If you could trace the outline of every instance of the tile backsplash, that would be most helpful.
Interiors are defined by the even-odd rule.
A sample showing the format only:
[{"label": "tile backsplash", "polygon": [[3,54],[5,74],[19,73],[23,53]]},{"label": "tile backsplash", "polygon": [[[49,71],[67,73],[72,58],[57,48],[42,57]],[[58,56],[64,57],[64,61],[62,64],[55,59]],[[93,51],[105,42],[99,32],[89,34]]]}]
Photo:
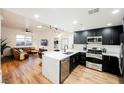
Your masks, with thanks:
[{"label": "tile backsplash", "polygon": [[118,45],[108,45],[94,44],[87,44],[89,45],[85,44],[74,44],[74,49],[81,50],[83,50],[83,47],[96,47],[105,48],[107,53],[120,53],[120,46]]},{"label": "tile backsplash", "polygon": [[103,48],[107,49],[106,50],[106,52],[111,53],[120,53],[120,46],[118,45],[103,45]]},{"label": "tile backsplash", "polygon": [[74,47],[72,48],[79,50],[83,50],[83,47],[87,47],[87,45],[85,44],[74,44]]}]

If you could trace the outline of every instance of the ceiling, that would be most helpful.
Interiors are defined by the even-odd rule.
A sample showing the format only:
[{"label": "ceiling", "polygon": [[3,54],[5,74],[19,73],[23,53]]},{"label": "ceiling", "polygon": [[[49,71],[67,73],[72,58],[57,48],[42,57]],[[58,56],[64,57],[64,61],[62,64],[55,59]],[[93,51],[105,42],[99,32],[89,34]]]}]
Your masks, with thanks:
[{"label": "ceiling", "polygon": [[[112,26],[117,25],[121,25],[122,23],[122,19],[124,16],[124,8],[119,9],[120,11],[120,12],[116,14],[112,14],[112,10],[113,12],[114,8],[100,8],[98,13],[90,14],[89,16],[88,11],[93,9],[91,8],[6,8],[8,9],[3,9],[8,11],[14,13],[21,17],[21,18],[14,17],[12,18],[17,18],[17,20],[12,20],[15,21],[20,21],[20,24],[23,25],[30,25],[35,23],[35,25],[44,25],[42,24],[50,25],[54,26],[55,25],[60,29],[71,32],[74,31],[81,30],[82,28],[87,29],[95,28],[106,27],[109,22],[110,24],[111,22]],[[40,15],[39,16],[39,18],[37,19],[34,18],[34,14]],[[73,24],[74,19],[75,20],[77,21],[77,24]],[[9,13],[7,14],[9,15]],[[7,16],[9,17],[11,16]],[[18,25],[17,23],[16,25]],[[31,20],[33,21],[30,21]]]}]

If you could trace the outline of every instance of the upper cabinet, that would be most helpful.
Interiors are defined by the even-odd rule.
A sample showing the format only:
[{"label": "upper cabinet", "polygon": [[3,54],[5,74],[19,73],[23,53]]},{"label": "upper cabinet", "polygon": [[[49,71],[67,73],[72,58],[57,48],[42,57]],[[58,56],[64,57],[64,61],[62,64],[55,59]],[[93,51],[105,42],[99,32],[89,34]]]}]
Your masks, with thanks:
[{"label": "upper cabinet", "polygon": [[79,32],[75,32],[74,35],[74,44],[82,44],[82,32],[80,30]]},{"label": "upper cabinet", "polygon": [[110,27],[102,29],[102,33],[103,39],[102,44],[105,45],[119,45],[120,43],[120,36],[123,30],[122,26],[117,26],[113,27]]},{"label": "upper cabinet", "polygon": [[87,42],[87,37],[89,33],[87,31],[83,31],[82,34],[82,44],[86,44]]},{"label": "upper cabinet", "polygon": [[123,30],[122,26],[115,26],[111,27],[107,27],[103,28],[93,29],[85,31],[78,31],[74,33],[74,44],[86,44],[87,42],[87,37],[90,36],[102,36],[103,37],[102,42],[103,45],[119,45],[120,43],[120,36],[123,31]]},{"label": "upper cabinet", "polygon": [[101,29],[91,29],[93,30],[88,30],[88,36],[102,36],[102,34]]},{"label": "upper cabinet", "polygon": [[86,44],[87,42],[87,38],[88,32],[86,31],[77,31],[79,32],[75,32],[74,35],[74,44]]}]

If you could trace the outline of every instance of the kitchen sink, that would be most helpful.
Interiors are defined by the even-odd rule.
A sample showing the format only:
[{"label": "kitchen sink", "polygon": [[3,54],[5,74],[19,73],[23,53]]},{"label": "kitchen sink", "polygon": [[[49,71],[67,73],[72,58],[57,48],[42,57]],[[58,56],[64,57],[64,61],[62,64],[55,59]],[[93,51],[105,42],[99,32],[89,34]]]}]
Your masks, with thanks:
[{"label": "kitchen sink", "polygon": [[62,54],[67,54],[68,55],[74,53],[72,52],[66,52]]}]

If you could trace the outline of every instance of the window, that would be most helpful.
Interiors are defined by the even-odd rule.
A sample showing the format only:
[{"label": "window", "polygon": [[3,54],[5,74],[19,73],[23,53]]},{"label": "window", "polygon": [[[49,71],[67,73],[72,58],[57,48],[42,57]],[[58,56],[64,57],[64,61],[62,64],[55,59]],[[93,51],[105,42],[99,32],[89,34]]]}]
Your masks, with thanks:
[{"label": "window", "polygon": [[32,37],[30,36],[20,35],[16,35],[16,45],[19,46],[28,46],[32,45]]},{"label": "window", "polygon": [[25,39],[25,45],[28,45],[26,46],[31,45],[32,45],[32,37],[28,36],[26,36]]}]

